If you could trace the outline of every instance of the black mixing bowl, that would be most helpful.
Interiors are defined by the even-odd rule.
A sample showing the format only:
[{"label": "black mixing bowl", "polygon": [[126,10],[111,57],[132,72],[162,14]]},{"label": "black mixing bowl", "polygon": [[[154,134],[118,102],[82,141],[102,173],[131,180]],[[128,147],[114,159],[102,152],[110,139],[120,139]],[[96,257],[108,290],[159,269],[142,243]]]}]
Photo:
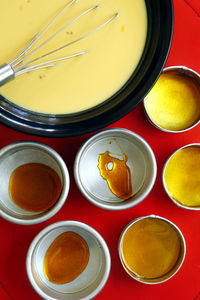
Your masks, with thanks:
[{"label": "black mixing bowl", "polygon": [[145,48],[141,59],[136,69],[126,84],[115,94],[110,98],[101,104],[83,112],[68,115],[54,115],[40,114],[32,112],[17,106],[6,100],[4,97],[0,96],[0,122],[10,127],[23,132],[36,135],[51,137],[55,137],[74,136],[83,134],[98,130],[110,124],[119,119],[132,110],[139,103],[143,100],[145,96],[152,87],[159,76],[162,70],[167,58],[171,43],[173,30],[173,5],[172,0],[146,0],[148,16],[148,30]]}]

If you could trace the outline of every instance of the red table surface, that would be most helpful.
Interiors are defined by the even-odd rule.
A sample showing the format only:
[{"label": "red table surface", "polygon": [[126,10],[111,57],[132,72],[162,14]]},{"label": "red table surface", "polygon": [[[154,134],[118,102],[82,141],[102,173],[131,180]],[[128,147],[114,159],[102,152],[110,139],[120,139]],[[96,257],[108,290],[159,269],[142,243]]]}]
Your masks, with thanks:
[{"label": "red table surface", "polygon": [[[37,300],[41,299],[32,288],[27,277],[25,267],[25,259],[29,245],[38,232],[48,225],[61,220],[75,220],[87,223],[99,232],[107,242],[111,255],[111,270],[109,278],[104,288],[94,299],[98,300],[117,299],[166,300],[180,299],[185,300],[196,300],[200,299],[200,220],[200,212],[187,210],[177,207],[168,197],[163,189],[161,177],[163,166],[167,158],[178,148],[190,143],[200,142],[200,127],[198,126],[187,132],[175,134],[162,132],[152,126],[147,120],[144,114],[142,104],[140,105],[126,116],[108,127],[117,127],[126,128],[142,136],[150,145],[155,153],[158,169],[156,182],[150,194],[138,206],[122,211],[107,211],[95,206],[82,196],[75,183],[73,176],[73,162],[78,149],[90,135],[68,138],[42,138],[19,133],[0,124],[0,148],[10,143],[22,140],[31,140],[43,142],[57,151],[64,159],[69,170],[71,183],[69,195],[63,207],[56,215],[46,222],[37,225],[29,226],[16,225],[1,219],[0,234],[0,300]],[[169,219],[179,227],[185,236],[187,248],[185,260],[182,267],[174,277],[167,282],[157,285],[145,285],[136,281],[127,275],[120,263],[117,247],[120,234],[124,227],[132,220],[140,216],[148,215],[155,214]],[[172,44],[166,66],[183,65],[191,68],[200,73],[200,0],[174,0],[174,32]]]}]

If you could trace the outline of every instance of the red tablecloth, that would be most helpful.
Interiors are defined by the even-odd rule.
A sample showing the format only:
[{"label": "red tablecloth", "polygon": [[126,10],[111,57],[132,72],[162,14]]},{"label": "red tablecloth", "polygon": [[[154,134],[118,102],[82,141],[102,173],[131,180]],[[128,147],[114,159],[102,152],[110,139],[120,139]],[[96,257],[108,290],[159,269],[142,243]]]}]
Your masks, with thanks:
[{"label": "red tablecloth", "polygon": [[[0,300],[37,300],[41,299],[32,288],[27,278],[25,267],[25,259],[28,248],[32,240],[39,231],[48,225],[57,221],[66,220],[75,220],[84,222],[96,229],[103,237],[107,243],[110,250],[112,263],[110,276],[105,287],[95,299],[100,300],[114,299],[119,300],[125,299],[150,300],[173,300],[177,299],[186,300],[200,300],[200,213],[196,211],[190,211],[177,207],[167,196],[162,185],[161,176],[164,163],[173,151],[184,145],[195,142],[200,142],[200,127],[198,126],[188,132],[177,134],[170,134],[159,131],[148,122],[143,112],[142,103],[139,106],[123,118],[110,126],[130,129],[143,137],[151,146],[155,154],[158,166],[158,172],[156,182],[153,189],[147,198],[137,206],[127,210],[115,212],[104,210],[93,205],[82,196],[75,183],[73,176],[73,162],[78,149],[89,135],[70,138],[40,138],[20,133],[0,125],[0,147],[16,141],[27,139],[42,142],[54,148],[64,159],[69,169],[71,182],[69,196],[63,208],[51,219],[43,223],[32,226],[22,226],[13,224],[1,219],[0,230]],[[174,277],[165,283],[153,286],[141,284],[127,275],[120,263],[117,250],[119,236],[124,227],[134,218],[149,214],[156,214],[167,218],[179,226],[185,237],[187,246],[186,258],[182,267]],[[175,26],[171,50],[167,61],[166,66],[183,65],[191,68],[200,73],[200,0],[174,0]]]}]

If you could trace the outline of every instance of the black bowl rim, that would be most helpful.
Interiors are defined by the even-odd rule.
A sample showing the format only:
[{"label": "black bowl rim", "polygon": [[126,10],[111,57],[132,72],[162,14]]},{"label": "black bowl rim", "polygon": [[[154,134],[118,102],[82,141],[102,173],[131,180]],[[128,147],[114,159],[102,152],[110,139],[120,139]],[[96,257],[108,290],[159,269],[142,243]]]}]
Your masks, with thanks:
[{"label": "black bowl rim", "polygon": [[[165,64],[170,50],[173,34],[174,21],[173,0],[163,0],[160,2],[159,0],[150,5],[159,5],[160,11],[159,20],[158,19],[160,27],[155,29],[160,33],[157,37],[157,43],[153,55],[153,61],[147,70],[148,72],[136,88],[131,90],[128,86],[132,79],[139,73],[142,62],[142,58],[141,60],[132,76],[125,85],[112,97],[101,104],[80,114],[74,114],[66,116],[64,115],[44,115],[31,112],[12,105],[12,109],[11,111],[9,102],[0,95],[0,122],[13,129],[26,133],[38,136],[51,137],[63,137],[76,136],[93,132],[103,128],[113,123],[123,117],[133,109],[141,102],[157,80],[161,73]],[[161,30],[162,29],[166,34],[164,39]],[[120,98],[122,94],[124,99],[120,102]],[[145,50],[149,49],[146,42]],[[62,121],[59,124],[57,117]],[[149,2],[146,0],[147,8]],[[151,28],[156,25],[152,25],[148,28]],[[164,18],[165,22],[160,22]],[[154,19],[150,21],[154,24]],[[111,101],[115,98],[115,102]]]}]

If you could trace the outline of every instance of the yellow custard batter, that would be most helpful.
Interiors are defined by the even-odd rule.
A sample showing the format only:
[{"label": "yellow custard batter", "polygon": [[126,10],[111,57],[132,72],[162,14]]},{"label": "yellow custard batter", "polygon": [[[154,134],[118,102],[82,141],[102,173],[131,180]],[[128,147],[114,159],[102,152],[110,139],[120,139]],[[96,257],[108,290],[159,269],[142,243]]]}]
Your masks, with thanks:
[{"label": "yellow custard batter", "polygon": [[[130,77],[137,65],[142,55],[146,39],[147,29],[147,14],[144,0],[77,0],[60,16],[40,41],[40,43],[46,39],[85,10],[97,4],[100,6],[68,27],[40,50],[33,57],[43,54],[74,40],[96,28],[105,22],[118,11],[119,15],[107,25],[90,36],[37,63],[69,55],[82,51],[87,51],[86,54],[58,63],[54,67],[27,73],[16,78],[0,88],[0,92],[4,97],[18,105],[36,112],[56,114],[71,113],[78,112],[90,108],[103,102],[120,89]],[[1,42],[0,53],[0,65],[7,63],[15,57],[33,37],[37,32],[42,30],[70,0],[0,0],[1,15],[0,38]]]}]

